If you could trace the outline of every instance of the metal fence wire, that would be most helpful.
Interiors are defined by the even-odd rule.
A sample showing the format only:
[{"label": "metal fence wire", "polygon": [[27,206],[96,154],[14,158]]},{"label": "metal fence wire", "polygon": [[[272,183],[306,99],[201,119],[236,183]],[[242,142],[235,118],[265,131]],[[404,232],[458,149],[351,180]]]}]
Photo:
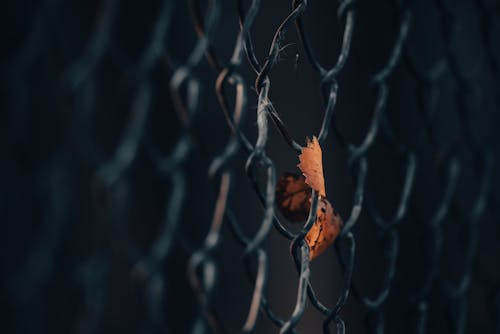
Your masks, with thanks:
[{"label": "metal fence wire", "polygon": [[[500,2],[492,0],[356,1],[197,1],[79,1],[44,0],[5,5],[2,63],[1,181],[2,259],[2,333],[334,333],[500,333],[500,238],[498,184],[500,81]],[[280,174],[295,169],[307,137],[317,136],[322,147],[326,184],[335,209],[345,222],[332,248],[311,262],[305,236],[313,224],[319,195],[313,190],[309,219],[303,224],[289,224],[275,208],[275,187]]]}]

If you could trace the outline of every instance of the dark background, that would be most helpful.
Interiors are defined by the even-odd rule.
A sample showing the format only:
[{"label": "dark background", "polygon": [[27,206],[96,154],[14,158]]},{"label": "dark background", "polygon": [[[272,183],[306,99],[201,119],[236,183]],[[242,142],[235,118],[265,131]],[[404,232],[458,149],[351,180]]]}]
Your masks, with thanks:
[{"label": "dark background", "polygon": [[[174,70],[162,51],[156,55],[148,72],[139,67],[162,12],[162,1],[46,1],[16,1],[2,6],[0,155],[1,285],[1,332],[6,333],[82,333],[189,332],[200,309],[185,274],[191,251],[200,248],[210,226],[216,198],[218,181],[207,178],[210,161],[222,151],[230,134],[214,92],[216,74],[204,59],[192,72],[201,82],[200,110],[192,125],[199,141],[181,166],[187,182],[178,228],[170,252],[159,269],[161,280],[158,289],[136,269],[161,233],[174,183],[158,170],[157,156],[168,156],[183,131],[171,101],[169,84]],[[385,333],[417,333],[418,308],[414,298],[429,268],[428,223],[437,212],[447,187],[446,166],[454,156],[460,169],[451,205],[443,212],[443,254],[438,260],[439,275],[428,295],[428,333],[456,332],[457,299],[448,296],[443,277],[456,281],[470,273],[470,282],[464,291],[466,332],[500,332],[498,184],[498,168],[493,164],[488,190],[481,189],[484,157],[498,158],[500,31],[499,2],[466,0],[441,2],[425,0],[401,3],[413,15],[402,58],[387,81],[389,93],[385,116],[394,137],[391,141],[379,134],[369,151],[364,210],[353,231],[357,243],[353,281],[357,294],[351,294],[341,314],[348,333],[376,332],[373,315],[383,314]],[[396,39],[402,14],[392,1],[360,1],[355,5],[357,17],[350,56],[338,78],[339,93],[334,122],[351,144],[360,144],[369,127],[378,93],[370,78],[387,63]],[[307,136],[317,135],[324,114],[318,75],[312,70],[294,29],[288,30],[278,65],[271,71],[270,99],[293,137],[303,145]],[[217,264],[217,278],[211,301],[230,333],[242,328],[253,291],[242,264],[243,248],[234,240],[225,220],[213,258]],[[360,299],[379,292],[386,271],[384,234],[366,211],[366,202],[384,217],[392,216],[399,201],[406,167],[392,142],[396,141],[416,154],[416,173],[407,211],[395,231],[399,234],[396,270],[388,298],[378,312],[370,312]],[[289,241],[273,230],[264,245],[269,257],[269,279],[265,293],[274,311],[285,320],[292,313],[297,293],[298,276],[289,253]],[[337,18],[337,2],[310,1],[303,18],[312,44],[322,64],[333,66],[340,50],[344,21]],[[332,131],[322,149],[328,199],[345,220],[350,214],[356,181],[348,162],[348,153]],[[256,233],[264,213],[245,173],[246,154],[240,152],[233,161],[233,181],[229,201],[243,230],[249,235]],[[184,63],[197,40],[187,3],[180,1],[175,5],[168,34],[162,41],[175,65]],[[264,60],[277,27],[292,9],[289,1],[263,1],[251,32],[258,59]],[[332,307],[342,287],[342,271],[333,247],[311,264],[311,281],[321,301]],[[235,2],[223,1],[212,47],[223,64],[230,58],[239,27]],[[296,170],[297,156],[271,124],[267,152],[279,173]],[[245,60],[239,70],[247,82],[248,110],[241,129],[253,143],[257,135],[256,117],[257,96],[252,88],[256,77]],[[441,70],[429,83],[437,92],[435,113],[426,119],[419,97],[424,85],[417,81],[410,63],[421,76],[436,68]],[[309,305],[296,330],[302,333],[321,333],[324,316]],[[134,104],[147,105],[143,124],[133,136],[127,129],[142,120],[134,115]],[[261,313],[255,333],[273,333],[279,330]],[[121,163],[118,153],[128,138],[138,147]],[[476,200],[484,195],[485,207],[473,225],[470,216]],[[466,248],[473,232],[480,236],[472,251]],[[150,104],[141,100],[145,81]],[[464,267],[465,257],[472,254],[473,265]],[[151,308],[152,292],[159,301],[156,308]]]}]

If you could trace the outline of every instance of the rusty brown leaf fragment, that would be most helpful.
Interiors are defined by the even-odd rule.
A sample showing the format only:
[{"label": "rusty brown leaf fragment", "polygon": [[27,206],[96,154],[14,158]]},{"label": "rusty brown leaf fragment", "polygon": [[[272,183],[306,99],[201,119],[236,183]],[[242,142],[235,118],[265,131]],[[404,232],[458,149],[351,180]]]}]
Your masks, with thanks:
[{"label": "rusty brown leaf fragment", "polygon": [[303,148],[299,157],[300,162],[298,166],[302,172],[305,177],[305,182],[312,188],[318,192],[320,197],[324,197],[326,196],[322,163],[322,151],[317,138],[316,139],[315,135],[311,141],[308,137],[306,140],[307,142],[307,146]]},{"label": "rusty brown leaf fragment", "polygon": [[342,218],[334,210],[329,201],[325,198],[321,198],[318,203],[316,219],[315,222],[307,234],[305,239],[309,247],[309,255],[311,260],[313,259],[325,251],[334,241],[338,235],[343,225]]},{"label": "rusty brown leaf fragment", "polygon": [[311,189],[305,182],[305,177],[294,173],[284,173],[279,179],[276,188],[276,204],[282,215],[291,222],[296,222],[305,221],[308,216],[310,208]]}]

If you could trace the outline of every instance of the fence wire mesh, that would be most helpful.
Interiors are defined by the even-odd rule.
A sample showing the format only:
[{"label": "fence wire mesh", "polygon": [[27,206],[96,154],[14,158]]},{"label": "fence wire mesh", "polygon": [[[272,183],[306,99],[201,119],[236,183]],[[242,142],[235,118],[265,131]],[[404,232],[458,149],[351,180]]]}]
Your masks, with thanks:
[{"label": "fence wire mesh", "polygon": [[[0,176],[2,193],[2,312],[4,332],[257,333],[435,333],[500,332],[500,227],[498,217],[498,177],[500,85],[500,3],[486,0],[365,1],[311,2],[304,0],[266,2],[258,0],[210,1],[78,1],[44,0],[7,5],[2,60],[2,160]],[[329,251],[311,262],[305,237],[314,222],[319,195],[313,190],[309,219],[301,226],[288,223],[275,209],[275,186],[280,173],[294,170],[306,138],[315,135],[322,145],[327,186],[335,208],[345,220],[342,232]]]}]

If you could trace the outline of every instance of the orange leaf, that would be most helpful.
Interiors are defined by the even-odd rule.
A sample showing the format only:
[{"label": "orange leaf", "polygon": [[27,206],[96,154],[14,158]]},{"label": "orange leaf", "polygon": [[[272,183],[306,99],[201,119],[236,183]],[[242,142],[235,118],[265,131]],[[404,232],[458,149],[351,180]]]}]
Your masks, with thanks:
[{"label": "orange leaf", "polygon": [[304,238],[309,247],[309,256],[311,260],[323,253],[334,241],[338,236],[343,225],[342,219],[334,210],[332,206],[326,197],[322,164],[322,151],[317,138],[313,137],[311,141],[308,137],[306,147],[302,148],[299,158],[300,162],[298,166],[304,175],[299,175],[291,173],[286,173],[281,176],[276,187],[276,202],[279,209],[285,218],[293,222],[306,220],[308,216],[311,205],[311,188],[315,190],[319,193],[319,198],[315,222]]},{"label": "orange leaf", "polygon": [[308,216],[310,208],[311,189],[305,182],[305,177],[294,173],[285,173],[280,177],[276,187],[276,202],[277,206],[284,217],[293,222],[305,221]]},{"label": "orange leaf", "polygon": [[300,162],[298,166],[302,172],[305,177],[305,181],[310,187],[319,192],[320,197],[326,197],[322,164],[322,151],[318,141],[314,135],[312,141],[307,138],[307,146],[303,148],[299,157]]},{"label": "orange leaf", "polygon": [[334,241],[338,235],[343,224],[342,218],[334,210],[329,201],[325,198],[321,198],[318,203],[316,220],[306,236],[305,239],[309,247],[309,251],[310,261],[325,251]]}]

